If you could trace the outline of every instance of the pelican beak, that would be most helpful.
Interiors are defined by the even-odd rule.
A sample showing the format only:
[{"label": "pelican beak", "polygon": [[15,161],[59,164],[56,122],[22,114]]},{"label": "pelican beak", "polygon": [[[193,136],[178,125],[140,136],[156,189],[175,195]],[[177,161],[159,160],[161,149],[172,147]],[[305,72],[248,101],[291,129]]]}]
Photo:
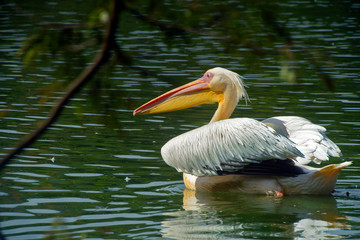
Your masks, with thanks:
[{"label": "pelican beak", "polygon": [[158,97],[146,103],[133,111],[133,115],[140,114],[151,114],[167,112],[179,110],[188,108],[206,103],[213,102],[218,102],[221,94],[213,91],[209,87],[210,80],[205,80],[203,77],[199,79],[174,89],[170,91],[165,93]]}]

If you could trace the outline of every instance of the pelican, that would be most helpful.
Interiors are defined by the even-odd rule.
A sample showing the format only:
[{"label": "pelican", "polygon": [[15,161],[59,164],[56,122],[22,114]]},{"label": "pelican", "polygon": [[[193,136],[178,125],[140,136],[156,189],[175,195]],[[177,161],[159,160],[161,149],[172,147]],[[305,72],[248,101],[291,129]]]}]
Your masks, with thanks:
[{"label": "pelican", "polygon": [[324,127],[312,123],[305,118],[294,116],[288,116],[272,117],[261,122],[250,118],[239,118],[229,119],[238,102],[242,98],[249,100],[242,77],[236,73],[220,67],[207,70],[201,78],[165,93],[134,110],[132,115],[141,114],[154,114],[184,109],[207,103],[218,103],[218,107],[209,124],[205,125],[182,134],[170,140],[162,147],[161,152],[162,157],[167,164],[173,167],[179,172],[183,172],[184,185],[191,190],[217,192],[234,191],[238,192],[282,196],[286,194],[330,194],[334,189],[340,171],[352,162],[344,162],[337,164],[331,164],[321,168],[307,166],[309,162],[319,163],[329,160],[329,157],[341,157],[341,152],[337,145],[326,136]]}]

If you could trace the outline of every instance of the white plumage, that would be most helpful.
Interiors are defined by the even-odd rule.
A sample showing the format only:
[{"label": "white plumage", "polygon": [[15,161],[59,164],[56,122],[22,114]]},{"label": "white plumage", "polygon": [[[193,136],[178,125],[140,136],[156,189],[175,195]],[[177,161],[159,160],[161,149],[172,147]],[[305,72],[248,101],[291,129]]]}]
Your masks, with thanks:
[{"label": "white plumage", "polygon": [[166,163],[179,171],[198,176],[213,176],[218,175],[217,171],[222,171],[233,172],[242,168],[249,163],[259,163],[263,160],[276,159],[293,159],[304,156],[296,147],[295,144],[286,137],[278,133],[273,129],[253,119],[247,118],[234,118],[211,123],[180,135],[172,139],[165,144],[161,151],[162,156]]}]

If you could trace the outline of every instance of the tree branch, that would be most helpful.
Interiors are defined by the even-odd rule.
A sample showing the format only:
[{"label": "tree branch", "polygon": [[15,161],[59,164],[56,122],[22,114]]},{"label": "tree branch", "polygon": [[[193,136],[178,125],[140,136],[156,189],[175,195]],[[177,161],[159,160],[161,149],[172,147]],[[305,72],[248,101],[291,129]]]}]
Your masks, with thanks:
[{"label": "tree branch", "polygon": [[96,73],[103,64],[108,61],[112,47],[114,46],[116,29],[117,29],[118,21],[120,12],[124,7],[123,1],[117,0],[112,0],[112,7],[106,33],[103,44],[101,50],[95,57],[91,65],[90,65],[82,72],[79,75],[69,86],[63,97],[53,106],[47,119],[39,125],[40,126],[31,133],[23,138],[16,148],[11,151],[1,160],[0,165],[0,170],[4,168],[9,161],[16,155],[18,154],[25,148],[34,142],[58,117],[61,113],[65,106],[69,101],[73,95],[79,91],[83,85],[89,81]]}]

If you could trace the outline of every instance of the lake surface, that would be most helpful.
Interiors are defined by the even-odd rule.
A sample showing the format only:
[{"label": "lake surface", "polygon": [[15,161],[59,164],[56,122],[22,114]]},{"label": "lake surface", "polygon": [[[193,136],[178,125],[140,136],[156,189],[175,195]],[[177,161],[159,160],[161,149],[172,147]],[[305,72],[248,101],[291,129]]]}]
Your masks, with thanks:
[{"label": "lake surface", "polygon": [[[41,138],[15,158],[1,173],[0,198],[0,225],[2,234],[8,239],[263,239],[360,239],[360,233],[360,121],[360,30],[358,16],[360,5],[351,2],[334,4],[329,1],[279,1],[279,20],[291,33],[296,46],[295,52],[305,48],[310,54],[297,55],[301,64],[295,68],[301,76],[298,82],[284,81],[281,76],[287,70],[278,54],[254,55],[249,48],[239,47],[229,54],[220,39],[210,35],[192,34],[184,39],[175,35],[170,43],[161,31],[125,14],[121,17],[117,41],[124,51],[131,53],[133,67],[124,67],[120,64],[107,65],[96,75],[95,79],[73,98],[61,116]],[[334,195],[328,196],[287,196],[280,198],[230,193],[197,193],[184,189],[182,174],[165,164],[160,155],[160,147],[173,137],[207,123],[216,109],[216,104],[208,104],[181,111],[157,115],[132,116],[132,111],[142,104],[168,90],[198,78],[208,69],[217,66],[228,68],[244,76],[251,103],[240,102],[232,117],[249,117],[261,120],[272,116],[295,115],[304,117],[327,128],[327,134],[341,149],[344,156],[340,159],[332,158],[330,162],[353,161],[352,165],[341,172]],[[28,1],[6,2],[0,6],[1,25],[0,30],[0,152],[2,156],[47,116],[52,105],[64,92],[67,85],[91,60],[98,48],[90,48],[69,58],[65,56],[66,49],[60,49],[54,54],[43,52],[29,64],[21,57],[20,50],[27,39],[49,23],[75,24],[86,17],[96,2],[67,4],[59,1],[45,2],[35,7]],[[313,57],[335,81],[333,91],[317,74],[309,56]],[[247,8],[234,1],[247,15],[256,10],[254,6]],[[274,49],[283,43],[274,41]],[[165,5],[175,8],[169,0]]]}]

